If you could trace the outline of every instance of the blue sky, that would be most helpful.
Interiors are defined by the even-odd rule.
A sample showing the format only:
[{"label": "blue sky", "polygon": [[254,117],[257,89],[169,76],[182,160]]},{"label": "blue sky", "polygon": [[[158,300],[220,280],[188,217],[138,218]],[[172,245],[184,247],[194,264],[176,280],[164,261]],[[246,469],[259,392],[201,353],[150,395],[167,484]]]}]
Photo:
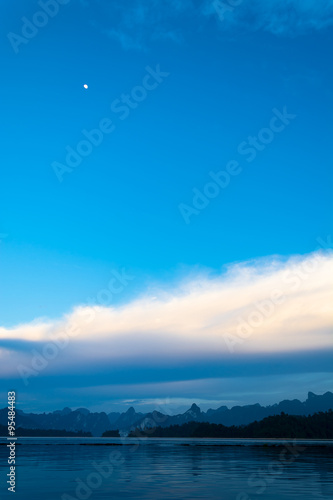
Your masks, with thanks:
[{"label": "blue sky", "polygon": [[[1,322],[5,343],[19,324],[28,329],[17,337],[21,341],[35,341],[33,325],[56,325],[85,304],[122,310],[141,298],[156,294],[162,302],[183,292],[181,283],[198,283],[198,279],[216,280],[238,263],[250,262],[254,273],[263,271],[276,283],[276,276],[267,263],[277,262],[287,273],[294,257],[300,266],[319,245],[317,239],[332,235],[332,153],[331,149],[333,72],[330,57],[332,47],[333,2],[289,0],[285,2],[244,0],[221,16],[221,2],[217,13],[212,2],[190,0],[178,1],[131,0],[124,6],[116,2],[71,0],[53,5],[58,12],[53,16],[36,16],[44,2],[22,1],[5,3],[7,17],[2,21],[0,48],[3,63],[1,115],[2,167],[0,232]],[[66,161],[66,147],[76,150],[86,131],[98,129],[103,119],[108,119],[108,133],[74,169]],[[230,161],[237,162],[239,175],[229,175],[228,185],[218,189],[217,196],[202,202],[203,209],[193,205],[196,192],[204,193],[213,172],[225,171]],[[193,367],[177,378],[210,379],[222,376],[218,368],[200,373]],[[239,145],[252,141],[251,137],[261,137],[252,162]],[[272,132],[272,118],[285,110],[294,117]],[[126,112],[115,111],[127,94],[131,96]],[[180,207],[185,205],[194,211],[189,218],[183,217]],[[55,174],[54,163],[65,165],[67,172]],[[27,20],[46,25],[27,29]],[[18,351],[13,347],[9,358],[14,365]],[[325,348],[327,344],[317,341],[313,327],[313,344]],[[33,399],[35,392],[32,381],[26,394]],[[247,308],[257,291],[248,291]],[[306,377],[299,395],[311,384]],[[115,385],[115,375],[109,374],[107,382]],[[162,378],[166,382],[172,377],[167,369]],[[36,386],[46,380],[47,367]],[[141,343],[144,328],[134,341]],[[105,393],[95,404],[104,405]],[[237,401],[250,398],[240,392]],[[160,299],[161,290],[167,292],[169,297]],[[113,273],[125,276],[122,283]],[[58,358],[65,363],[65,352]],[[162,76],[155,76],[159,66]]]}]

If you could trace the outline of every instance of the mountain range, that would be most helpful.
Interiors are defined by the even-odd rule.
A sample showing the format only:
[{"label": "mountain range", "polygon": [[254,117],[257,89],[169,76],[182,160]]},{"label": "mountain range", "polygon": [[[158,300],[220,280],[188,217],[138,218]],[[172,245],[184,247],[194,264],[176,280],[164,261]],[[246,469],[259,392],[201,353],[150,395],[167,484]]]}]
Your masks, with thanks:
[{"label": "mountain range", "polygon": [[[222,424],[226,426],[233,426],[246,425],[252,422],[261,420],[267,417],[281,414],[282,412],[289,415],[311,415],[318,412],[323,412],[333,409],[333,392],[327,392],[320,396],[309,391],[306,401],[302,402],[296,399],[292,400],[285,400],[270,406],[262,406],[258,404],[242,406],[235,406],[229,409],[226,405],[215,409],[210,409],[204,412],[194,403],[185,413],[174,415],[169,415],[156,411],[145,413],[136,412],[132,406],[124,413],[114,412],[108,413],[102,412],[94,413],[85,408],[73,410],[66,408],[49,413],[38,414],[34,413],[26,413],[21,410],[16,410],[16,426],[28,429],[44,429],[65,430],[69,432],[89,432],[94,436],[100,436],[107,430],[119,430],[122,435],[126,435],[132,430],[136,428],[168,427],[172,425],[180,425],[190,422],[205,422],[213,424]],[[0,425],[8,426],[8,408],[3,408],[0,412]]]}]

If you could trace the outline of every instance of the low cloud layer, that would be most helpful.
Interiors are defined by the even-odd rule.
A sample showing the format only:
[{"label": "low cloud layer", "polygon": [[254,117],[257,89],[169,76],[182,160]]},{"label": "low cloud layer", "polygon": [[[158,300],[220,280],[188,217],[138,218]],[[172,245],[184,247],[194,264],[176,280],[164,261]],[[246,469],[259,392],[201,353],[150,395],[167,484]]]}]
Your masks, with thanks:
[{"label": "low cloud layer", "polygon": [[255,262],[236,264],[219,276],[204,274],[178,284],[171,291],[161,286],[125,305],[114,307],[76,307],[72,312],[57,320],[38,321],[10,328],[0,328],[0,372],[3,377],[17,377],[19,366],[31,367],[33,357],[38,353],[48,361],[43,373],[62,376],[67,373],[97,373],[104,366],[136,368],[144,368],[160,366],[183,366],[187,364],[204,363],[224,361],[225,366],[260,359],[295,355],[299,356],[312,351],[327,352],[332,350],[332,314],[333,292],[332,288],[333,262],[332,254],[317,252],[306,256],[293,257],[285,261],[274,257]]}]

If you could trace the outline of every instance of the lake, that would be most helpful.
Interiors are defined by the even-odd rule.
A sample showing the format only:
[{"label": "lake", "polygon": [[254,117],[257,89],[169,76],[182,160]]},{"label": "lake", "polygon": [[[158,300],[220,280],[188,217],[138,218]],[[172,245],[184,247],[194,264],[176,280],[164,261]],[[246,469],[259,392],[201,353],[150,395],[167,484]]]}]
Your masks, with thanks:
[{"label": "lake", "polygon": [[0,439],[0,498],[22,500],[124,499],[151,500],[195,499],[244,500],[261,498],[271,500],[333,498],[333,442],[297,440],[297,442],[277,440],[180,439],[147,439],[139,440],[124,438],[18,438],[16,449],[16,494],[8,492],[6,483],[9,467],[7,463],[8,451],[6,438]]}]

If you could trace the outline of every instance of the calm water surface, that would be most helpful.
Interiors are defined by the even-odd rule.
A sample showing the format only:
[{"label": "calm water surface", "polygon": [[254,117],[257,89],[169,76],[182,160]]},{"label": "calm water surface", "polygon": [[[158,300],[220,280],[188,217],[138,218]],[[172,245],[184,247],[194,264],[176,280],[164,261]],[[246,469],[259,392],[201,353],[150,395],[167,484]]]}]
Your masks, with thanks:
[{"label": "calm water surface", "polygon": [[[333,498],[333,443],[314,443],[298,440],[297,446],[272,440],[216,440],[156,439],[138,441],[126,439],[19,438],[16,450],[16,494],[8,492],[6,483],[8,447],[0,445],[0,498],[20,500],[127,499],[149,500],[198,499],[248,500],[253,499],[308,499]],[[0,443],[5,443],[6,439],[0,439]]]}]

